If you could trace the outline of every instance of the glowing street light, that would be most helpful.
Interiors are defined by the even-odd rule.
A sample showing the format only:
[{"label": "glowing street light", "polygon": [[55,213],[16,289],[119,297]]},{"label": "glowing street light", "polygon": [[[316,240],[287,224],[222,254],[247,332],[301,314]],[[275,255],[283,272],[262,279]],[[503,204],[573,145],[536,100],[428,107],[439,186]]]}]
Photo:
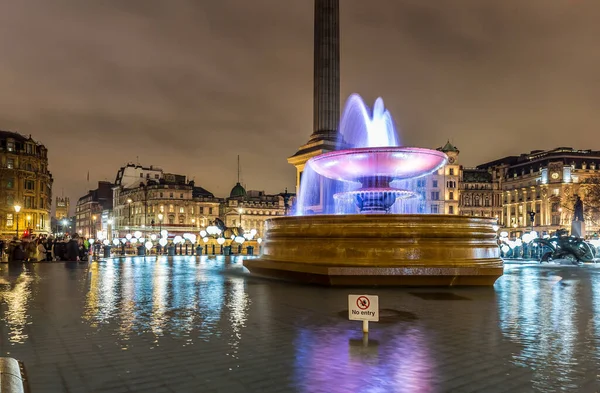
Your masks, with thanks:
[{"label": "glowing street light", "polygon": [[19,213],[21,209],[21,206],[17,204],[18,205],[14,205],[14,209],[16,213],[16,224],[17,222],[16,229],[16,235],[18,238],[19,234]]}]

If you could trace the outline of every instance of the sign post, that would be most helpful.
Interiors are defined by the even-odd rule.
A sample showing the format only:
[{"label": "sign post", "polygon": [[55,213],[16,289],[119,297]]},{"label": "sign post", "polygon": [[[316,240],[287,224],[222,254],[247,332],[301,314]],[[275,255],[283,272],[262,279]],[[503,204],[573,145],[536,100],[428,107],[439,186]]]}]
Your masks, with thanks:
[{"label": "sign post", "polygon": [[348,295],[349,320],[358,320],[363,321],[363,333],[368,334],[369,328],[369,321],[377,322],[379,319],[378,296],[374,295]]}]

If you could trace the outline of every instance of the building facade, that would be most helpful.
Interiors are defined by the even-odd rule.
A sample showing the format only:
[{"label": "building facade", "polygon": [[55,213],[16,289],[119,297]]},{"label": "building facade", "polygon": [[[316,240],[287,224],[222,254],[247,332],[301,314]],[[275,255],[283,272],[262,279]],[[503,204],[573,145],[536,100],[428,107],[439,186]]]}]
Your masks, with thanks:
[{"label": "building facade", "polygon": [[[573,214],[574,196],[579,195],[586,204],[587,192],[582,184],[588,179],[600,175],[600,151],[579,150],[568,147],[562,147],[547,151],[537,150],[517,156],[510,156],[478,166],[478,168],[490,171],[498,180],[498,186],[502,196],[502,205],[501,224],[510,230],[511,236],[518,236],[532,229],[542,233],[550,234],[561,228],[570,230]],[[586,223],[587,231],[598,232],[598,223],[588,216]]]},{"label": "building facade", "polygon": [[460,198],[459,205],[459,211],[461,215],[475,216],[493,218],[497,219],[499,223],[502,223],[502,192],[499,187],[499,182],[495,176],[495,172],[484,169],[470,168],[462,168],[460,176],[459,185]]},{"label": "building facade", "polygon": [[17,235],[21,236],[29,234],[40,235],[48,235],[51,231],[51,210],[53,178],[48,169],[48,152],[45,146],[28,137],[9,131],[0,131],[0,235],[4,237],[11,237]]},{"label": "building facade", "polygon": [[75,231],[81,236],[85,238],[96,238],[98,234],[102,231],[102,216],[104,211],[112,209],[112,189],[114,185],[111,182],[98,182],[98,188],[90,191],[78,200],[75,211]]},{"label": "building facade", "polygon": [[65,219],[63,218],[69,217],[70,203],[69,198],[67,197],[56,197],[55,210],[55,218],[58,220]]},{"label": "building facade", "polygon": [[205,189],[195,186],[193,181],[187,182],[185,176],[169,174],[164,174],[158,179],[146,178],[147,182],[142,182],[131,188],[116,186],[113,190],[113,213],[111,223],[114,227],[107,236],[123,237],[128,233],[139,231],[146,233],[150,232],[157,234],[162,230],[167,230],[170,236],[189,232],[197,235],[199,231],[205,228],[219,216],[221,200]]},{"label": "building facade", "polygon": [[221,215],[224,222],[227,227],[241,228],[245,231],[256,229],[257,233],[256,238],[263,237],[266,229],[265,222],[267,219],[279,216],[283,216],[287,214],[294,201],[295,195],[293,194],[283,193],[271,195],[267,194],[263,191],[245,190],[243,186],[238,182],[231,190],[229,198],[226,199],[222,207]]}]

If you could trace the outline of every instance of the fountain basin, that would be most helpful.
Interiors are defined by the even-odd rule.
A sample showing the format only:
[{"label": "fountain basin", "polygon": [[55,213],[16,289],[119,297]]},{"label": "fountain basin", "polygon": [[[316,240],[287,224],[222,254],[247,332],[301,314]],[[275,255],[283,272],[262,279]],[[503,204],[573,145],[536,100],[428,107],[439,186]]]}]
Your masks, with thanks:
[{"label": "fountain basin", "polygon": [[435,150],[411,147],[364,147],[328,152],[312,158],[308,162],[315,172],[330,179],[360,183],[364,186],[371,186],[366,184],[365,179],[383,178],[389,180],[397,180],[417,178],[429,174],[438,169],[446,163],[447,157],[445,153]]},{"label": "fountain basin", "polygon": [[277,217],[267,220],[267,231],[262,244],[261,258],[245,260],[244,264],[253,274],[265,277],[327,285],[458,286],[480,285],[491,286],[503,273],[503,266],[493,227],[495,220],[487,218],[449,215],[391,214],[364,214],[358,215],[330,215]]}]

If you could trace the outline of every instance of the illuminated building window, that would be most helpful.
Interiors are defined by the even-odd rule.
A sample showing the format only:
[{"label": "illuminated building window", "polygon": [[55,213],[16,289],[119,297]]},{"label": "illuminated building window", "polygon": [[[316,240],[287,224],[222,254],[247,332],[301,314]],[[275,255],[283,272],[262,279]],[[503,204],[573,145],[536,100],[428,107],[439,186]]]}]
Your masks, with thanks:
[{"label": "illuminated building window", "polygon": [[185,213],[185,211],[184,207],[180,207],[179,209],[179,213]]},{"label": "illuminated building window", "polygon": [[6,217],[7,219],[7,227],[12,227],[13,225],[13,215],[12,213],[8,213]]}]

